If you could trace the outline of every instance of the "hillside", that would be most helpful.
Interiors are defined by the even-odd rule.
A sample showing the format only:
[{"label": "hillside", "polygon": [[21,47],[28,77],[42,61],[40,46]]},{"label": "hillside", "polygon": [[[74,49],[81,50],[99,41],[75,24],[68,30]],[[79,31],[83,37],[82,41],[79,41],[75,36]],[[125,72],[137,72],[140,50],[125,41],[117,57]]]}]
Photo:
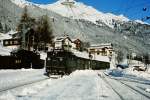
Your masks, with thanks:
[{"label": "hillside", "polygon": [[[132,51],[140,53],[145,53],[150,51],[150,45],[149,47],[150,39],[150,33],[149,35],[150,30],[150,26],[146,24],[139,23],[134,21],[130,21],[129,19],[122,16],[118,16],[108,13],[106,14],[98,11],[91,7],[87,6],[82,3],[76,3],[75,8],[73,8],[73,11],[79,11],[75,9],[80,9],[84,7],[83,12],[80,12],[83,10],[81,10],[74,15],[76,16],[70,17],[72,12],[68,13],[69,16],[65,16],[67,13],[61,4],[62,0],[59,1],[53,4],[46,5],[42,5],[26,2],[23,1],[25,0],[0,0],[0,14],[1,12],[0,19],[0,31],[3,32],[8,31],[11,29],[15,30],[16,26],[20,19],[20,15],[22,14],[23,8],[26,4],[27,5],[28,11],[31,16],[37,18],[43,15],[48,15],[52,23],[54,35],[56,36],[60,36],[64,35],[64,33],[69,35],[70,37],[74,38],[78,38],[84,41],[89,42],[92,44],[96,44],[100,43],[109,42],[113,43],[115,47],[115,50],[119,50],[119,49],[123,50],[124,53],[129,51],[130,48],[132,48]],[[89,12],[83,16],[78,16],[85,12],[89,9]],[[58,12],[59,10],[60,9],[64,9],[63,14],[61,14],[62,11]],[[94,13],[90,12],[90,11],[94,11]],[[22,1],[23,2],[18,2],[18,1]],[[89,17],[84,17],[87,16]]]}]

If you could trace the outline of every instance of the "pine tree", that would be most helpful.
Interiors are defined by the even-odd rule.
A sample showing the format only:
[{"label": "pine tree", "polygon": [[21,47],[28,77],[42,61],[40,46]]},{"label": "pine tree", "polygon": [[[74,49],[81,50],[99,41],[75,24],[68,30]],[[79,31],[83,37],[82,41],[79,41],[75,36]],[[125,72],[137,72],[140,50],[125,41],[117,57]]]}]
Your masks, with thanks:
[{"label": "pine tree", "polygon": [[28,10],[26,5],[25,7],[21,17],[20,21],[17,28],[17,31],[22,32],[23,30],[23,26],[25,26],[25,29],[32,28],[34,27],[35,23],[35,19],[29,16],[31,15],[28,14]]},{"label": "pine tree", "polygon": [[30,37],[27,37],[29,39],[26,40],[26,33],[30,30],[34,28],[35,24],[35,19],[29,16],[31,15],[28,14],[28,10],[26,6],[25,7],[21,17],[20,21],[18,25],[17,30],[19,33],[19,37],[20,37],[22,42],[21,43],[21,48],[23,49],[27,48],[28,44],[27,42],[28,42]]},{"label": "pine tree", "polygon": [[45,47],[47,43],[53,44],[51,43],[53,43],[53,39],[54,35],[53,37],[53,32],[51,23],[50,23],[47,15],[45,15],[40,18],[37,30],[37,34],[39,35],[39,39],[41,43],[42,41],[45,45]]}]

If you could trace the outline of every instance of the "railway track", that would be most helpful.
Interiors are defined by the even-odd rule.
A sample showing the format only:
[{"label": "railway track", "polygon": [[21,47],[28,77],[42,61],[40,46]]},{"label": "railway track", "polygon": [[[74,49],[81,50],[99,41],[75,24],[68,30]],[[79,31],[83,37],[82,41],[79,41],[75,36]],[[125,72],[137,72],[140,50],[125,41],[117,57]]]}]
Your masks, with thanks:
[{"label": "railway track", "polygon": [[114,89],[110,83],[106,80],[104,76],[103,77],[99,74],[98,73],[99,78],[100,76],[102,80],[111,87],[112,90],[119,96],[120,100],[127,100],[125,99],[124,99],[122,95]]},{"label": "railway track", "polygon": [[109,77],[112,79],[120,81],[120,80],[123,81],[132,82],[141,84],[150,85],[150,82],[146,81],[146,82],[135,80],[128,78],[122,79],[118,79],[113,77]]},{"label": "railway track", "polygon": [[[143,96],[149,100],[150,100],[150,96],[145,94],[142,92],[136,89],[130,85],[125,83],[121,80],[120,80],[113,78],[110,77],[105,75],[105,76],[102,76],[105,78],[101,78],[110,86],[111,86],[112,89],[116,91],[117,90],[113,89],[114,88],[110,85],[112,84],[109,84],[109,83],[106,79],[105,77],[107,77],[108,78],[116,81],[130,89],[134,91],[134,92],[139,94]],[[125,99],[120,99],[123,100],[127,100]],[[116,93],[118,94],[117,91]]]},{"label": "railway track", "polygon": [[146,97],[150,100],[150,96],[149,96],[138,90],[134,88],[130,85],[118,80],[116,81],[118,81],[126,86],[131,89],[141,94]]},{"label": "railway track", "polygon": [[15,89],[26,86],[37,83],[48,80],[49,79],[51,78],[43,78],[45,79],[41,79],[33,81],[32,81],[25,83],[17,85],[12,86],[7,88],[1,89],[0,90],[0,94],[8,91],[11,90]]}]

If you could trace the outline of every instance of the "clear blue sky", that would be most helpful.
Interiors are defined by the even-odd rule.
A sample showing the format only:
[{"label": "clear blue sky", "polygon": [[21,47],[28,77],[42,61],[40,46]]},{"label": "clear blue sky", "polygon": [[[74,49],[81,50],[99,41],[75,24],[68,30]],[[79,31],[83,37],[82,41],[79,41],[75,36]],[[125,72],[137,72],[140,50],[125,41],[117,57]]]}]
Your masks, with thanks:
[{"label": "clear blue sky", "polygon": [[[141,19],[147,16],[150,16],[150,0],[75,0],[81,2],[82,2],[87,5],[92,6],[98,10],[104,12],[110,12],[118,15],[121,14],[122,14],[131,19]],[[29,0],[27,1],[31,1],[35,3],[40,3],[44,4],[56,2],[58,0]],[[145,8],[146,6],[146,11],[143,10],[143,8]],[[148,20],[146,21],[150,23],[150,19]]]}]

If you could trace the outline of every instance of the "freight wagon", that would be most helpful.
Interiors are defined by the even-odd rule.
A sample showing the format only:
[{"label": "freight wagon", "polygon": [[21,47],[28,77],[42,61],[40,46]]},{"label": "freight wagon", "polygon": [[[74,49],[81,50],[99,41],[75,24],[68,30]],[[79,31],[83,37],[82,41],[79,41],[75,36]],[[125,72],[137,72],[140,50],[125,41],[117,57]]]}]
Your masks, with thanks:
[{"label": "freight wagon", "polygon": [[11,55],[7,56],[0,56],[0,69],[13,69],[28,68],[32,68],[37,69],[44,68],[44,60],[42,60],[40,59],[40,55],[37,53],[30,51],[22,50],[18,50],[14,52],[11,52]]}]

